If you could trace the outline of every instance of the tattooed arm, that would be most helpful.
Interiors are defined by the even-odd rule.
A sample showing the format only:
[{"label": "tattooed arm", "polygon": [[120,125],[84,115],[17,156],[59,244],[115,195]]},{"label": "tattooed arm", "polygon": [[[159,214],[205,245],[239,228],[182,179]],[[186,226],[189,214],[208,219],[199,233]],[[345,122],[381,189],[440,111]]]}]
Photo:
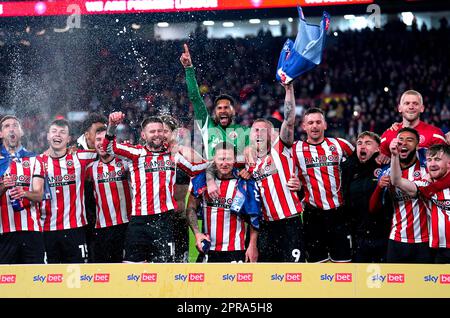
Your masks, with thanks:
[{"label": "tattooed arm", "polygon": [[292,146],[294,139],[295,112],[295,100],[293,84],[291,83],[286,85],[283,85],[285,89],[286,93],[284,107],[284,119],[281,127],[280,136],[281,141],[287,146]]}]

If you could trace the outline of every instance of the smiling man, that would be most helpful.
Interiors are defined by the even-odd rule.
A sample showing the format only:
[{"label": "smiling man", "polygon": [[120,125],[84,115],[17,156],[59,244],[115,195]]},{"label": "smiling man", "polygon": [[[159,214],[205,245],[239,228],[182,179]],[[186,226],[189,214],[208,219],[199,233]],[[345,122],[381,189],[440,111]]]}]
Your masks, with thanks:
[{"label": "smiling man", "polygon": [[[416,197],[412,196],[393,183],[388,189],[393,202],[394,212],[392,219],[391,232],[389,238],[387,253],[387,263],[428,263],[432,262],[432,257],[428,242],[429,242],[429,232],[426,208],[425,203]],[[396,155],[391,157],[399,161],[401,178],[413,182],[419,180],[424,179],[426,174],[426,167],[419,160],[417,156],[417,151],[419,143],[419,133],[415,130],[411,128],[403,128],[398,131],[397,138],[393,139],[393,143],[395,143]],[[382,173],[386,175],[392,176],[392,161],[391,168]]]},{"label": "smiling man", "polygon": [[194,114],[195,120],[201,131],[207,159],[212,159],[212,153],[215,146],[222,142],[228,142],[234,145],[237,151],[237,163],[244,163],[244,148],[249,145],[249,135],[250,129],[246,127],[234,123],[235,112],[234,105],[234,100],[230,95],[222,94],[215,98],[214,103],[214,108],[212,116],[209,115],[207,108],[200,94],[195,75],[194,69],[188,47],[185,43],[184,48],[184,53],[181,54],[180,60],[185,70],[189,98],[193,104],[194,108]]},{"label": "smiling man", "polygon": [[450,164],[450,146],[441,144],[431,146],[426,154],[427,164],[431,181],[425,180],[408,180],[401,177],[401,168],[399,162],[401,146],[399,139],[394,139],[389,146],[392,154],[391,165],[392,172],[391,177],[392,184],[398,187],[411,196],[415,198],[420,191],[420,198],[425,201],[430,218],[429,230],[430,246],[434,252],[434,263],[450,263],[450,234],[448,229],[450,228]]},{"label": "smiling man", "polygon": [[397,130],[406,127],[414,128],[419,133],[419,148],[428,148],[432,145],[437,144],[443,144],[446,142],[445,137],[441,129],[426,123],[420,120],[420,114],[424,112],[424,108],[422,95],[418,92],[414,90],[408,90],[402,94],[398,107],[398,111],[403,118],[401,123],[395,123],[394,126],[384,132],[381,137],[380,151],[380,155],[377,159],[378,162],[383,163],[389,163],[390,152],[389,147],[390,143],[397,135]]}]

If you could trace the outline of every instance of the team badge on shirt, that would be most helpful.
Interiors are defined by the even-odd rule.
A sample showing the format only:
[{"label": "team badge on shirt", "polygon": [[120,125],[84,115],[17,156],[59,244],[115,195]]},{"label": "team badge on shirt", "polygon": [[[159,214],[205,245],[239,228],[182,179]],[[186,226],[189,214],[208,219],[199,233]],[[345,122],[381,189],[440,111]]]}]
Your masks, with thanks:
[{"label": "team badge on shirt", "polygon": [[380,169],[382,168],[378,168],[374,170],[374,175],[377,179],[380,175],[382,170]]},{"label": "team badge on shirt", "polygon": [[67,165],[68,167],[72,167],[73,165],[73,161],[71,160],[67,160]]},{"label": "team badge on shirt", "polygon": [[228,136],[229,136],[229,138],[233,140],[237,138],[238,136],[236,132],[235,131],[231,131],[233,132],[230,132]]},{"label": "team badge on shirt", "polygon": [[30,163],[27,159],[26,161],[23,161],[22,164],[24,168],[29,168],[30,167]]},{"label": "team badge on shirt", "polygon": [[330,146],[329,150],[330,148],[330,151],[336,151],[336,147],[334,146]]}]

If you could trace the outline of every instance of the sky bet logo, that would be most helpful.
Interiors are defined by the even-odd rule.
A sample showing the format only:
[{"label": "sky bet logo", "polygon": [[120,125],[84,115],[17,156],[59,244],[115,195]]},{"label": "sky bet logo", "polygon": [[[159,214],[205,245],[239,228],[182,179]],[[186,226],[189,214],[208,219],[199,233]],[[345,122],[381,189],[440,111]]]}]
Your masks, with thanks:
[{"label": "sky bet logo", "polygon": [[320,278],[321,281],[325,281],[332,282],[333,280],[336,282],[352,282],[352,273],[335,273],[334,275],[324,274],[321,275]]},{"label": "sky bet logo", "polygon": [[234,274],[226,274],[222,276],[222,280],[225,281],[247,282],[253,282],[253,273],[238,273]]},{"label": "sky bet logo", "polygon": [[93,275],[86,275],[88,274],[81,275],[80,280],[80,281],[84,282],[83,281],[91,283],[91,282],[98,283],[109,283],[110,278],[110,274],[108,273],[97,273]]},{"label": "sky bet logo", "polygon": [[302,273],[290,273],[280,274],[274,273],[276,274],[271,275],[271,281],[277,281],[282,282],[283,280],[286,282],[302,282]]},{"label": "sky bet logo", "polygon": [[131,274],[127,276],[127,280],[130,281],[150,283],[156,283],[157,281],[157,273],[142,273],[141,275],[133,274]]},{"label": "sky bet logo", "polygon": [[435,284],[439,281],[440,284],[450,284],[450,274],[440,274],[439,276],[429,275],[425,276],[424,279],[425,282],[430,282]]},{"label": "sky bet logo", "polygon": [[174,279],[176,280],[174,281],[179,281],[186,282],[186,280],[189,282],[204,282],[205,280],[205,274],[203,273],[189,273],[188,275],[180,274],[175,275]]},{"label": "sky bet logo", "polygon": [[2,274],[4,275],[0,275],[0,284],[15,284],[16,282],[16,275],[14,274]]},{"label": "sky bet logo", "polygon": [[47,276],[38,274],[33,277],[33,282],[37,282],[44,283],[44,282],[51,283],[62,283],[63,281],[63,274],[47,274]]},{"label": "sky bet logo", "polygon": [[401,284],[405,283],[405,274],[401,273],[388,273],[387,275],[383,275],[377,274],[372,276],[372,281],[374,282],[378,282],[385,283],[383,282],[392,283],[397,283]]}]

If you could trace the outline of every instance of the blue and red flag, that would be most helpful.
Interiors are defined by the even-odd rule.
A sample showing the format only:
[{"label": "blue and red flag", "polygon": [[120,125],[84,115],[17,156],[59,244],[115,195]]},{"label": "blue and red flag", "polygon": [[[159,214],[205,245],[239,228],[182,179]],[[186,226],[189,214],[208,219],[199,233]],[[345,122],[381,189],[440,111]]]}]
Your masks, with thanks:
[{"label": "blue and red flag", "polygon": [[281,52],[278,63],[276,75],[277,80],[284,84],[288,84],[296,78],[320,64],[322,59],[322,53],[325,45],[326,33],[329,27],[330,17],[327,12],[323,12],[323,16],[320,25],[314,25],[306,23],[301,7],[298,6],[299,17],[298,32],[295,42],[292,42],[289,38],[285,43]]}]

